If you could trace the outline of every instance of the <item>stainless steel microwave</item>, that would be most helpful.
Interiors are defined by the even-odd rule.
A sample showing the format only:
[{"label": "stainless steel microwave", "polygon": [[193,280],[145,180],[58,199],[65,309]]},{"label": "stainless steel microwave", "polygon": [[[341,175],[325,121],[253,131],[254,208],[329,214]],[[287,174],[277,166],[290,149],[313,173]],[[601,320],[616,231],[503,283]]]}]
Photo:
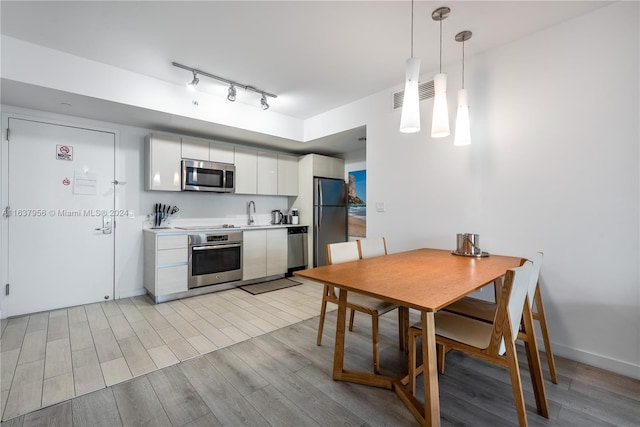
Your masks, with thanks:
[{"label": "stainless steel microwave", "polygon": [[202,191],[231,193],[235,192],[235,166],[231,164],[194,160],[185,160],[182,160],[182,178],[181,187],[183,191]]}]

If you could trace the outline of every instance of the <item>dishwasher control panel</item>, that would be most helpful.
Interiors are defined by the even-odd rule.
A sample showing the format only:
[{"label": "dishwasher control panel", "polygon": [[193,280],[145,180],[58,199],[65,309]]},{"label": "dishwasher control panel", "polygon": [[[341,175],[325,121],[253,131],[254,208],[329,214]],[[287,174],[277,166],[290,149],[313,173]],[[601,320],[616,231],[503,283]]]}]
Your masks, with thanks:
[{"label": "dishwasher control panel", "polygon": [[287,228],[288,232],[288,234],[295,234],[308,233],[308,231],[307,226],[297,226],[295,227],[289,227]]}]

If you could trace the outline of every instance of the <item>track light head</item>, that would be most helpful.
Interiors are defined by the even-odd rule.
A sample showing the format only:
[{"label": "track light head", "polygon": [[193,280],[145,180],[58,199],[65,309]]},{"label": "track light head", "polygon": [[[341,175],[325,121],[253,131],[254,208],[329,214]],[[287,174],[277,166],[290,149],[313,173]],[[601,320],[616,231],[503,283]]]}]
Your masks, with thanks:
[{"label": "track light head", "polygon": [[234,102],[236,99],[236,89],[234,85],[232,84],[231,84],[228,90],[228,94],[227,99],[232,102]]},{"label": "track light head", "polygon": [[187,86],[190,90],[195,91],[197,86],[199,82],[199,77],[198,79],[197,74],[194,70],[193,73],[193,79],[191,82],[187,83]]},{"label": "track light head", "polygon": [[265,110],[266,110],[269,108],[269,104],[267,102],[266,95],[263,93],[260,101],[262,109]]}]

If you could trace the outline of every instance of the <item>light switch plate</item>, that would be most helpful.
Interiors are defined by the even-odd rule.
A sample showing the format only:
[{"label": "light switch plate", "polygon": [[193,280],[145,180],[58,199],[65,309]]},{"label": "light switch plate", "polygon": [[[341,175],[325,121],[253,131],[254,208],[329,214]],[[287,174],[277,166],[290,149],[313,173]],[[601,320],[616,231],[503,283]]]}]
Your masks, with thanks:
[{"label": "light switch plate", "polygon": [[376,202],[376,212],[384,212],[385,210],[385,203],[383,202]]}]

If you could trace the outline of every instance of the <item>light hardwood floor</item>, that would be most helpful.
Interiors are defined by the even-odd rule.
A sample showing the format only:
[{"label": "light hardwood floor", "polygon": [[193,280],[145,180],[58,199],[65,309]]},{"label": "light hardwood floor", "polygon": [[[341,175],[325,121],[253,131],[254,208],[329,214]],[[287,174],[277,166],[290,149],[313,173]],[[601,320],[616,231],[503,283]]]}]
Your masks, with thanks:
[{"label": "light hardwood floor", "polygon": [[[393,426],[416,425],[415,420],[393,391],[333,381],[331,375],[336,312],[328,313],[322,347],[315,346],[321,288],[315,284],[297,288],[314,294],[314,317],[141,376],[8,420],[3,426],[36,426],[41,425],[90,426],[210,426],[225,425],[278,426],[332,425]],[[637,426],[640,418],[640,382],[558,357],[559,384],[555,385],[546,380],[551,416],[549,420],[537,415],[524,355],[519,348],[528,419],[531,426]],[[442,425],[447,426],[507,426],[518,425],[508,372],[504,369],[452,351],[448,355],[445,375],[439,377]],[[382,373],[398,373],[406,370],[406,355],[397,349],[397,317],[392,313],[380,318],[380,356]],[[366,370],[371,366],[370,318],[357,315],[354,331],[347,334],[345,367]],[[300,308],[300,302],[288,301],[293,307]],[[282,290],[265,295],[277,296]],[[38,376],[26,370],[24,375]],[[237,292],[228,291],[238,298]]]},{"label": "light hardwood floor", "polygon": [[301,285],[255,296],[238,288],[156,305],[146,296],[80,306],[3,320],[0,342],[0,416],[5,420],[116,384],[251,338],[318,315],[321,286],[310,282]]}]

